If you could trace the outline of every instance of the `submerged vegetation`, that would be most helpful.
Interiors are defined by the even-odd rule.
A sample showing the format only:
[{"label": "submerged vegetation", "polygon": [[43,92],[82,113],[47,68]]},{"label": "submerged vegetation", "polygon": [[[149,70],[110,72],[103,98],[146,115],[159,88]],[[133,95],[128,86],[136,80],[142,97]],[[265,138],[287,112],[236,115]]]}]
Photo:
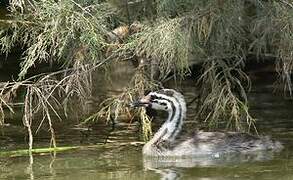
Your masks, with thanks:
[{"label": "submerged vegetation", "polygon": [[[100,104],[98,111],[82,122],[103,118],[116,121],[121,114],[141,117],[143,130],[146,138],[151,134],[150,119],[143,110],[133,111],[128,108],[128,103],[137,96],[151,90],[163,87],[165,82],[171,80],[184,79],[191,74],[190,66],[196,66],[200,67],[194,86],[198,87],[197,112],[197,120],[201,120],[212,128],[218,127],[220,123],[224,123],[228,129],[243,131],[255,130],[254,119],[250,116],[246,92],[250,89],[250,80],[244,70],[249,57],[254,57],[255,61],[263,60],[268,57],[275,60],[275,68],[279,75],[278,83],[283,84],[285,93],[292,95],[292,86],[291,73],[293,66],[293,5],[290,1],[282,0],[245,0],[199,0],[195,1],[187,0],[143,0],[139,1],[129,0],[48,0],[44,1],[32,0],[10,0],[7,6],[10,17],[0,20],[0,51],[8,56],[14,48],[21,48],[22,52],[20,63],[20,69],[17,80],[0,83],[0,126],[5,123],[5,108],[13,112],[16,103],[23,102],[23,122],[28,131],[31,149],[33,144],[33,133],[31,127],[34,119],[41,117],[42,121],[38,125],[48,124],[52,137],[51,146],[56,147],[54,131],[54,120],[63,118],[67,116],[72,103],[78,101],[82,106],[83,112],[87,111],[86,101],[90,99],[92,92],[94,71],[106,72],[110,64],[119,69],[119,63],[126,61],[133,61],[135,71],[131,81],[122,93],[114,97],[110,97]],[[45,64],[47,68],[44,72],[32,73]],[[25,95],[21,100],[15,98],[20,92]]]}]

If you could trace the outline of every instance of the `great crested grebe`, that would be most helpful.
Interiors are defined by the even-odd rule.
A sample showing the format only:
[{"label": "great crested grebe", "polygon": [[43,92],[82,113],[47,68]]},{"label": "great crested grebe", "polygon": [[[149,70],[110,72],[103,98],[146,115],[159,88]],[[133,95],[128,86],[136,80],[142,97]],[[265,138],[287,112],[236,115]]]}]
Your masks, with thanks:
[{"label": "great crested grebe", "polygon": [[153,157],[171,157],[192,156],[215,155],[226,153],[238,152],[239,153],[245,153],[268,150],[271,151],[280,151],[283,147],[279,141],[273,141],[268,137],[257,137],[249,134],[236,132],[205,132],[201,131],[195,132],[194,136],[182,142],[177,142],[176,139],[181,128],[186,115],[186,104],[183,95],[176,91],[171,89],[163,89],[155,92],[151,92],[137,101],[132,103],[132,107],[147,107],[157,110],[168,111],[168,118],[158,131],[155,134],[151,140],[144,145],[143,150],[143,155]]}]

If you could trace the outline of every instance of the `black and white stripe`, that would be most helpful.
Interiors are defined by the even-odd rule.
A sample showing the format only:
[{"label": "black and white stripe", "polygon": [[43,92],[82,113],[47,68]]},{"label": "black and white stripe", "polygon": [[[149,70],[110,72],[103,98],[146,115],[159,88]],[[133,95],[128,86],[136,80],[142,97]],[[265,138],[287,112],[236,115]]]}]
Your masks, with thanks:
[{"label": "black and white stripe", "polygon": [[154,145],[159,146],[161,142],[169,141],[170,142],[174,140],[181,129],[183,122],[184,117],[185,119],[186,107],[185,102],[183,96],[179,93],[176,92],[172,90],[165,90],[163,91],[153,92],[149,94],[151,97],[151,103],[156,103],[161,105],[165,105],[168,109],[169,115],[167,120],[158,131],[154,136],[152,140],[151,141]]}]

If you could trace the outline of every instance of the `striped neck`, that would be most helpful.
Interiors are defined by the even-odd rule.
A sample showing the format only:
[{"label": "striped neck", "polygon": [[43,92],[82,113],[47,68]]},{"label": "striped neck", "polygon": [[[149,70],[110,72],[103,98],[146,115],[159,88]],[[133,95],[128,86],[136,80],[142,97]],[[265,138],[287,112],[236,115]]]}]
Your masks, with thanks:
[{"label": "striped neck", "polygon": [[173,96],[169,96],[162,94],[156,95],[159,100],[164,103],[169,107],[168,110],[168,118],[158,131],[158,132],[155,133],[154,137],[150,140],[148,144],[153,144],[157,146],[158,146],[162,143],[166,142],[170,142],[174,141],[181,129],[183,122],[184,119],[186,115],[186,106],[185,101],[182,95],[178,93],[179,94],[174,94]]}]

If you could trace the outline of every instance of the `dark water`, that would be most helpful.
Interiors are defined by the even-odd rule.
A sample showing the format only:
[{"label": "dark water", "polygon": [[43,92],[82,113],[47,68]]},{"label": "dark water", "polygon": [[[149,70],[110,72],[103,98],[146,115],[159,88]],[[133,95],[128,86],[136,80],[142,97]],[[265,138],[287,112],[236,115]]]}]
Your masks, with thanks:
[{"label": "dark water", "polygon": [[[0,179],[58,179],[62,180],[95,179],[188,179],[211,180],[247,179],[270,180],[293,180],[293,122],[292,124],[293,113],[292,109],[293,105],[292,101],[288,100],[284,100],[281,96],[272,95],[273,86],[268,82],[261,81],[254,84],[254,87],[249,96],[251,109],[252,114],[258,119],[257,123],[260,134],[270,135],[284,144],[285,148],[282,152],[273,154],[269,153],[263,153],[261,158],[246,158],[245,160],[237,159],[226,161],[219,161],[210,164],[208,160],[203,160],[199,163],[190,163],[190,160],[166,165],[167,166],[151,166],[143,160],[141,153],[142,145],[134,142],[140,142],[138,126],[134,124],[130,125],[126,123],[118,125],[114,130],[102,123],[92,131],[81,132],[68,126],[67,130],[57,129],[57,134],[58,144],[64,146],[69,146],[76,145],[83,146],[96,145],[93,147],[86,147],[78,150],[74,150],[58,153],[54,156],[49,154],[33,155],[34,164],[30,164],[29,157],[25,156],[21,157],[0,157]],[[10,132],[5,132],[6,136],[0,135],[1,151],[18,148],[26,149],[26,142],[21,133],[17,137],[6,135]],[[35,139],[35,147],[44,147],[48,146],[48,137]],[[191,88],[184,84],[184,90],[188,101],[191,97]],[[21,131],[20,128],[14,131]]]}]

